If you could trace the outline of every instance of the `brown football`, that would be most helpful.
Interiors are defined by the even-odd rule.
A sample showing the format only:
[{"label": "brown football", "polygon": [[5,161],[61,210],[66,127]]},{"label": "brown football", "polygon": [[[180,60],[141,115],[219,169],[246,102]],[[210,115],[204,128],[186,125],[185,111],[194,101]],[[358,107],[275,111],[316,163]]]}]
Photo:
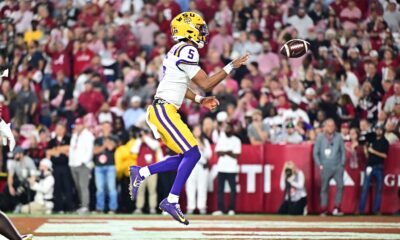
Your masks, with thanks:
[{"label": "brown football", "polygon": [[293,39],[288,41],[281,47],[280,52],[281,54],[289,58],[297,58],[303,56],[310,48],[310,43],[304,40],[300,39]]}]

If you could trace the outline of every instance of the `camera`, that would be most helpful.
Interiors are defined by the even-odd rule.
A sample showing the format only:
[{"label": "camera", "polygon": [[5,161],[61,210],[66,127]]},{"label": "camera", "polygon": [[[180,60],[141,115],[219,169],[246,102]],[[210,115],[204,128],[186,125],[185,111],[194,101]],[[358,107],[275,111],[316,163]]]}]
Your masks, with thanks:
[{"label": "camera", "polygon": [[286,179],[287,179],[293,175],[293,169],[289,168],[287,168],[285,169],[285,173]]}]

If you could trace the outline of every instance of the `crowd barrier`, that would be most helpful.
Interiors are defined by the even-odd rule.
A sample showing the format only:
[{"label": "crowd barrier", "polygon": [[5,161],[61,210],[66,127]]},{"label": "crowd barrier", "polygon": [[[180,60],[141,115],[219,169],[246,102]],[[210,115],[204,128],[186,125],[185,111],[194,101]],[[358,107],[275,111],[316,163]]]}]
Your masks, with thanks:
[{"label": "crowd barrier", "polygon": [[[319,209],[320,195],[320,170],[315,166],[312,155],[312,144],[306,144],[286,145],[279,145],[267,144],[260,146],[242,145],[242,153],[238,161],[240,166],[240,172],[237,179],[237,191],[238,191],[236,208],[237,212],[248,213],[276,213],[283,200],[283,192],[280,188],[280,177],[285,161],[292,161],[304,172],[305,178],[305,183],[308,196],[308,203],[307,208],[309,213],[317,213],[321,210]],[[400,186],[400,144],[390,145],[389,156],[385,161],[384,180],[384,185],[382,193],[382,199],[381,212],[387,214],[392,214],[400,210],[400,200],[398,196],[398,189]],[[349,214],[357,212],[359,203],[365,166],[365,159],[360,159],[356,168],[350,168],[349,159],[346,159],[344,181],[345,185],[342,204],[342,211]],[[208,202],[209,210],[212,211],[216,209],[216,194],[215,194],[217,171],[216,165],[217,157],[215,154],[210,161],[209,197]],[[329,206],[332,210],[335,191],[335,183],[332,179],[330,189]],[[370,212],[373,189],[369,195],[366,212]],[[229,192],[228,184],[226,184],[227,192]]]},{"label": "crowd barrier", "polygon": [[[242,213],[276,213],[283,200],[283,192],[280,188],[280,176],[284,165],[286,161],[292,161],[304,172],[306,188],[308,197],[308,203],[307,208],[309,213],[319,213],[320,187],[320,170],[315,166],[312,155],[312,144],[280,145],[267,144],[258,146],[242,145],[242,153],[239,158],[240,172],[237,179],[237,192],[236,211]],[[382,193],[382,199],[381,212],[385,214],[393,214],[400,210],[400,200],[398,196],[398,189],[400,186],[400,144],[390,145],[388,157],[385,161],[384,176],[384,185]],[[365,159],[361,159],[357,168],[350,168],[349,160],[346,161],[344,180],[345,184],[342,205],[341,207],[343,212],[349,214],[357,212],[360,197],[365,165]],[[212,211],[216,210],[216,181],[218,172],[216,167],[217,157],[214,153],[210,161],[209,193],[208,200],[208,211]],[[335,183],[332,179],[331,184],[329,206],[333,209],[333,202],[335,191]],[[367,213],[370,212],[373,191],[370,191],[369,197],[367,203]],[[6,184],[6,177],[0,177],[0,190]],[[229,187],[226,183],[226,192],[229,193]],[[185,198],[182,198],[183,202],[183,208],[185,208]]]}]

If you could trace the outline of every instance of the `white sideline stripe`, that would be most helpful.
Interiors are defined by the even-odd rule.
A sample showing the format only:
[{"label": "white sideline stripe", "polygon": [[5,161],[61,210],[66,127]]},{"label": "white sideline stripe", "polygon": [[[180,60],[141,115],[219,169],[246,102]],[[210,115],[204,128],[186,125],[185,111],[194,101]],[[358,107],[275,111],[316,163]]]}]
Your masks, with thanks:
[{"label": "white sideline stripe", "polygon": [[[136,232],[133,234],[114,234],[111,236],[84,236],[85,240],[89,240],[94,239],[99,240],[128,239],[126,238],[143,239],[219,239],[227,239],[231,238],[238,239],[297,239],[306,239],[400,239],[400,234],[365,233],[349,232],[284,232],[280,231],[274,232],[259,232],[248,234],[248,232],[234,232],[241,235],[237,236],[229,234],[225,235],[220,232],[211,232],[209,233],[220,234],[215,236],[205,235],[198,231],[183,231],[167,232],[154,231],[150,232]],[[82,239],[82,236],[48,236],[44,237],[36,237],[35,240],[48,240],[52,239],[61,240],[61,239],[74,240]]]},{"label": "white sideline stripe", "polygon": [[[40,232],[64,232],[68,231],[77,232],[99,232],[99,229],[106,231],[117,226],[133,228],[170,228],[180,228],[184,229],[197,228],[210,228],[211,230],[214,228],[228,228],[233,230],[239,228],[257,229],[258,228],[268,228],[270,229],[279,228],[292,229],[290,228],[315,229],[322,229],[320,228],[331,229],[335,228],[344,229],[400,229],[400,223],[354,222],[306,222],[284,221],[216,221],[192,220],[190,226],[184,226],[174,221],[156,220],[103,220],[96,222],[91,221],[88,219],[86,223],[81,220],[69,220],[64,224],[60,218],[60,222],[55,221],[51,221],[42,225],[37,231]],[[69,223],[80,223],[78,224],[67,224]]]},{"label": "white sideline stripe", "polygon": [[82,223],[102,223],[107,222],[110,220],[108,219],[102,220],[96,219],[90,220],[92,219],[48,219],[48,222],[51,223],[75,223],[73,224]]}]

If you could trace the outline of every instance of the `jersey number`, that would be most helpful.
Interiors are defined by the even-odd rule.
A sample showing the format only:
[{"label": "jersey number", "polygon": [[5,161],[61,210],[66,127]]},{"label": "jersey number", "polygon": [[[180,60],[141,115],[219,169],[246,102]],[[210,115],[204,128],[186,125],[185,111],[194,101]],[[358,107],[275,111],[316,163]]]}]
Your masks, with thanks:
[{"label": "jersey number", "polygon": [[194,50],[192,49],[190,49],[188,54],[188,58],[191,59],[193,59],[194,55]]}]

